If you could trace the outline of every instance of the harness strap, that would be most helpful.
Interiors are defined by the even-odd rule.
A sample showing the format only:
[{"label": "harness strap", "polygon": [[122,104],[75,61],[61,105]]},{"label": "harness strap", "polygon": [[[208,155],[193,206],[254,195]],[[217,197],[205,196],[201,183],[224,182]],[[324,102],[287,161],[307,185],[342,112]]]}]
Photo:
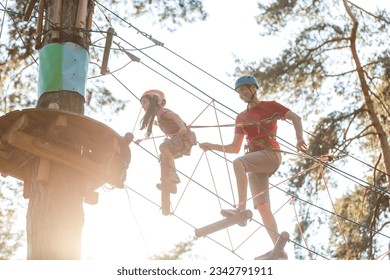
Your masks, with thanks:
[{"label": "harness strap", "polygon": [[270,135],[265,137],[257,139],[253,141],[249,144],[245,145],[245,153],[248,153],[257,151],[262,150],[269,147],[266,143],[272,140],[276,140],[276,137],[272,135]]}]

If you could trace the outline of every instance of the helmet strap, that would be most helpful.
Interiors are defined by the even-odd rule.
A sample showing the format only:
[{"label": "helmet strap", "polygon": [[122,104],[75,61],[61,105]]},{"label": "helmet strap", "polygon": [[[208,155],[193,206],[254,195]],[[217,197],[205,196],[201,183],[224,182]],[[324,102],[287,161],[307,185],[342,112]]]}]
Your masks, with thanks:
[{"label": "helmet strap", "polygon": [[[247,112],[249,109],[250,105],[254,100],[255,95],[256,97],[256,91],[254,91],[253,93],[252,91],[252,95],[251,98],[246,100],[247,106]],[[250,87],[249,88],[251,91]]]},{"label": "helmet strap", "polygon": [[253,93],[250,86],[248,86],[248,88],[252,93],[251,97],[248,101],[247,99],[246,101],[248,104],[252,102],[253,102],[254,98],[256,95],[256,89]]}]

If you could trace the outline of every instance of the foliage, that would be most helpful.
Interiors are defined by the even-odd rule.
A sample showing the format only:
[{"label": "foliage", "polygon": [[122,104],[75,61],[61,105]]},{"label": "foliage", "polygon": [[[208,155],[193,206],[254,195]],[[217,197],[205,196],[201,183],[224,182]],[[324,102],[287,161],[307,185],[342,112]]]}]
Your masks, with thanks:
[{"label": "foliage", "polygon": [[198,0],[182,0],[178,1],[162,0],[147,0],[149,1],[141,0],[133,0],[133,6],[135,9],[134,15],[138,16],[147,14],[149,16],[153,18],[158,19],[161,25],[169,30],[174,31],[177,27],[181,26],[183,22],[193,23],[197,20],[205,20],[208,14],[204,11],[202,1]]},{"label": "foliage", "polygon": [[0,249],[0,260],[10,259],[21,245],[21,240],[23,236],[23,231],[20,230],[15,224],[17,217],[17,212],[15,207],[22,207],[19,203],[14,202],[18,200],[14,198],[20,195],[21,185],[19,184],[15,186],[7,182],[0,182]]},{"label": "foliage", "polygon": [[157,254],[151,257],[152,260],[179,260],[186,256],[191,251],[194,244],[194,240],[193,239],[189,239],[189,240],[181,242],[175,244],[173,248],[167,252],[164,252],[160,254]]},{"label": "foliage", "polygon": [[[5,112],[34,106],[36,102],[37,83],[32,81],[38,81],[37,72],[38,54],[35,48],[35,41],[37,33],[37,12],[34,10],[29,22],[23,21],[23,12],[28,2],[21,0],[17,0],[6,8],[2,3],[0,7],[5,13],[4,30],[8,30],[8,34],[3,34],[1,42],[5,42],[4,37],[9,38],[7,43],[0,44],[0,89],[2,93],[0,111]],[[106,30],[110,23],[105,13],[112,13],[121,18],[147,16],[152,17],[162,25],[172,31],[179,27],[186,22],[190,23],[199,20],[204,20],[208,15],[203,9],[202,0],[163,1],[155,0],[135,0],[125,5],[124,1],[112,0],[103,0],[95,2],[95,13],[94,20],[100,23],[94,26],[99,30]],[[126,103],[117,97],[96,78],[87,91],[87,109],[97,112],[108,105],[114,113],[124,109]],[[100,51],[91,48],[91,57]],[[91,76],[99,75],[95,69],[91,69]],[[127,12],[129,5],[131,13],[124,15],[124,11]]]},{"label": "foliage", "polygon": [[[335,215],[331,219],[331,229],[334,234],[331,237],[331,243],[334,247],[333,252],[335,259],[375,259],[375,256],[382,252],[376,245],[377,242],[375,236],[381,234],[381,230],[389,224],[386,209],[389,205],[389,201],[381,193],[357,186],[354,191],[349,194],[345,195],[338,200],[336,204],[337,213],[342,217],[346,217],[358,223],[358,225],[341,219],[338,222]],[[347,235],[347,243],[343,238]],[[340,222],[340,227],[337,226]]]},{"label": "foliage", "polygon": [[[310,246],[314,251],[327,253],[339,259],[360,258],[371,258],[373,254],[378,253],[383,245],[378,242],[379,235],[367,236],[382,224],[388,204],[376,191],[386,189],[386,174],[383,156],[388,150],[378,150],[379,127],[388,132],[390,107],[389,90],[390,52],[388,48],[390,41],[387,31],[390,23],[389,11],[381,10],[371,13],[347,1],[278,0],[258,3],[260,13],[257,17],[257,21],[261,26],[262,36],[285,38],[284,47],[275,58],[262,58],[258,61],[247,62],[237,59],[236,75],[247,73],[254,74],[261,83],[261,94],[268,99],[275,99],[285,103],[294,111],[305,117],[315,114],[321,117],[317,120],[307,119],[306,124],[311,123],[314,127],[309,139],[309,154],[313,160],[299,158],[291,167],[291,172],[295,174],[312,166],[318,156],[332,154],[339,166],[351,159],[351,151],[364,151],[366,155],[359,153],[362,160],[375,162],[362,167],[362,173],[371,172],[372,176],[366,176],[363,180],[376,187],[368,190],[361,189],[351,192],[344,190],[345,194],[336,203],[339,210],[348,218],[369,228],[368,233],[356,227],[343,225],[350,229],[348,239],[353,250],[350,254],[340,249],[343,242],[337,232],[333,219],[323,213],[312,212],[304,209],[300,211],[301,228],[307,242],[314,237],[312,233],[324,227],[324,221],[329,221],[328,227],[331,232],[333,247],[325,249],[318,245]],[[291,190],[315,203],[323,203],[326,188],[318,168],[291,180],[289,184]],[[361,61],[363,77],[359,77],[356,67],[356,58],[351,51],[351,44],[355,42],[352,36],[352,23],[342,2],[348,3],[359,24],[357,41],[358,57]],[[326,187],[337,188],[335,180],[330,177]],[[297,242],[302,242],[303,238],[297,227],[295,236]],[[369,95],[365,95],[362,80],[367,82]],[[372,101],[375,112],[371,111],[367,100]],[[372,115],[379,117],[379,123],[375,123]],[[303,258],[304,253],[297,251],[297,257]],[[361,211],[364,207],[371,208],[368,212]],[[330,176],[332,169],[325,174]],[[366,200],[361,201],[363,193]],[[358,218],[354,213],[360,213]],[[367,224],[367,219],[373,222]]]}]

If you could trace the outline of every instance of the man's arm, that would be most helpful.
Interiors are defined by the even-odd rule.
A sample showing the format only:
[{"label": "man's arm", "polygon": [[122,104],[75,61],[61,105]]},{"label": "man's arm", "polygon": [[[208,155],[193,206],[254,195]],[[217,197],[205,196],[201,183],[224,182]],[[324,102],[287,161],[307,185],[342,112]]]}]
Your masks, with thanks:
[{"label": "man's arm", "polygon": [[285,114],[285,118],[291,120],[295,129],[297,142],[296,147],[298,151],[305,151],[307,150],[307,146],[303,138],[303,133],[302,122],[300,116],[299,116],[290,110]]}]

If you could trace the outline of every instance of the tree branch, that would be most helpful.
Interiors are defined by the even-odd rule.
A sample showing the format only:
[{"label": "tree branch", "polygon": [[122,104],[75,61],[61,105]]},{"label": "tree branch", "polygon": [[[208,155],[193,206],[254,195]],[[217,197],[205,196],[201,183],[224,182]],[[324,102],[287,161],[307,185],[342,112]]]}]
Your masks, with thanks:
[{"label": "tree branch", "polygon": [[371,16],[380,21],[384,21],[385,23],[390,24],[390,22],[388,21],[384,18],[379,17],[372,13],[353,3],[349,1],[346,1],[352,6],[353,6],[358,9]]},{"label": "tree branch", "polygon": [[[378,117],[372,100],[369,94],[369,88],[366,81],[364,71],[361,64],[359,56],[357,52],[356,43],[358,24],[358,22],[347,3],[347,0],[342,0],[346,11],[352,22],[351,39],[350,37],[351,50],[353,59],[356,65],[357,73],[359,78],[362,91],[365,101],[368,113],[372,124],[377,132],[380,144],[384,157],[384,161],[387,174],[390,174],[390,149],[386,134],[380,122]],[[387,181],[390,182],[390,175],[388,175]],[[390,192],[390,183],[388,189]]]}]

